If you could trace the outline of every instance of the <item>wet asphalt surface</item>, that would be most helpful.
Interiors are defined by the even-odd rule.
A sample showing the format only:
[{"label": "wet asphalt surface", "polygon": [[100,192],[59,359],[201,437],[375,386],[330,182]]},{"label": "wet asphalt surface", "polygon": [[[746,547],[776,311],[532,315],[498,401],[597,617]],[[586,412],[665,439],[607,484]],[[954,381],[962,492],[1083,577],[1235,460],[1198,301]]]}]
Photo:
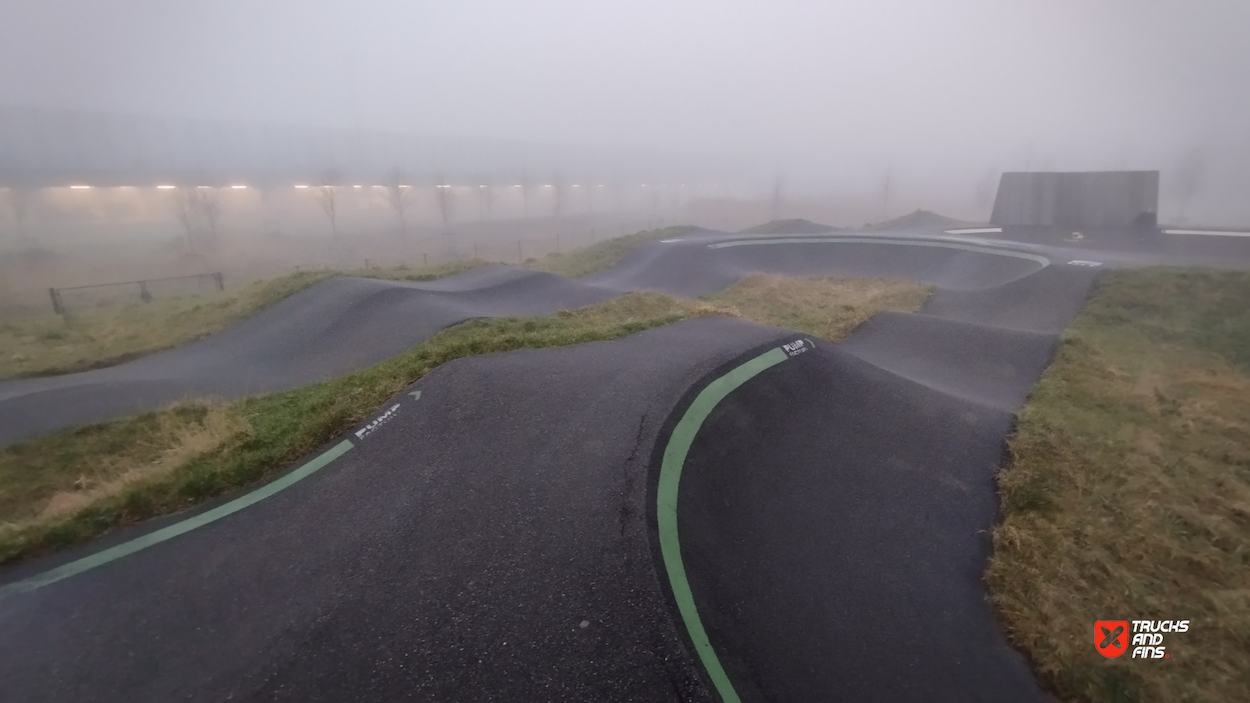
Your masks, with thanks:
[{"label": "wet asphalt surface", "polygon": [[[191,532],[58,582],[0,599],[0,701],[716,700],[672,600],[657,550],[653,506],[656,452],[696,391],[741,361],[796,337],[788,331],[717,316],[692,320],[607,342],[468,358],[441,366],[385,406],[398,409],[343,456],[275,496]],[[749,272],[908,277],[940,286],[919,314],[879,314],[839,345],[823,343],[754,377],[719,404],[696,435],[680,484],[679,533],[689,581],[712,643],[742,700],[1045,700],[1045,694],[995,624],[981,579],[998,506],[993,482],[1016,411],[1052,356],[1059,334],[1090,292],[1099,269],[1065,263],[1067,252],[1021,243],[1004,255],[973,244],[836,240],[744,245],[742,239],[706,233],[641,248],[610,272],[574,282],[499,266],[424,285],[350,279],[323,283],[214,338],[110,369],[0,385],[1,443],[50,429],[132,412],[186,394],[234,395],[307,383],[385,358],[461,319],[488,314],[533,314],[597,302],[625,290],[650,289],[691,296],[719,290]],[[1,586],[183,518],[179,516],[110,535],[98,544],[0,570]],[[1138,259],[1108,252],[1104,265],[1136,265]]]}]

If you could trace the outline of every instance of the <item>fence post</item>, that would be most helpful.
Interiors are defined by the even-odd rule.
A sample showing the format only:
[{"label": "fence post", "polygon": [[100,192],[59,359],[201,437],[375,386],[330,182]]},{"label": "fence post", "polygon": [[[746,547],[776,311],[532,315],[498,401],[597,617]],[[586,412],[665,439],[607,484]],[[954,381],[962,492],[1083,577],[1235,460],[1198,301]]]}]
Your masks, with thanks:
[{"label": "fence post", "polygon": [[423,266],[428,266],[428,256],[427,252],[422,254],[423,262]]},{"label": "fence post", "polygon": [[223,273],[219,272],[215,272],[213,276],[216,286],[219,291],[224,291]]},{"label": "fence post", "polygon": [[370,263],[368,258],[364,259],[364,266],[365,270],[370,268]]},{"label": "fence post", "polygon": [[55,314],[64,315],[65,311],[59,295],[59,291],[55,288],[50,287],[48,290],[50,297],[52,306]]},{"label": "fence post", "polygon": [[139,295],[140,299],[145,303],[149,303],[152,299],[152,297],[146,286],[146,281],[139,281],[140,292]]}]

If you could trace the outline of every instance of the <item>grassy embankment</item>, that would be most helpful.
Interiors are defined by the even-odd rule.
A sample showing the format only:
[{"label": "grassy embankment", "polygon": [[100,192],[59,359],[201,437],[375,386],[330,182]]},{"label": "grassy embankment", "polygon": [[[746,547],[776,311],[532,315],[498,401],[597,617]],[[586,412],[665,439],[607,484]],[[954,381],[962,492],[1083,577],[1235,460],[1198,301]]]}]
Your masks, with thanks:
[{"label": "grassy embankment", "polygon": [[[1030,657],[1043,679],[1064,699],[1090,701],[1246,701],[1250,686],[1250,273],[1159,269],[1108,273],[1087,306],[1064,335],[1055,363],[1047,370],[1021,414],[1008,468],[1000,475],[1004,520],[994,533],[995,553],[986,576],[1009,635]],[[1167,659],[1103,658],[1092,645],[1094,619],[1191,620],[1187,633],[1164,635]]]},{"label": "grassy embankment", "polygon": [[153,352],[174,347],[218,332],[311,285],[332,276],[361,276],[394,280],[429,280],[462,272],[488,263],[475,258],[426,267],[377,269],[309,271],[260,281],[221,293],[187,296],[94,309],[74,310],[65,318],[52,314],[0,322],[0,379],[54,375],[113,365]]},{"label": "grassy embankment", "polygon": [[527,262],[527,266],[532,269],[556,274],[568,278],[575,278],[611,268],[638,246],[654,241],[678,237],[695,228],[688,226],[675,226],[654,230],[645,231],[606,240],[565,253],[554,253],[540,259]]},{"label": "grassy embankment", "polygon": [[[461,357],[524,348],[541,348],[609,339],[704,314],[725,314],[790,328],[835,341],[880,310],[918,310],[931,290],[913,283],[864,279],[791,279],[761,274],[703,300],[683,300],[655,293],[630,293],[598,305],[538,317],[479,319],[453,326],[420,345],[375,366],[327,382],[227,403],[187,403],[126,419],[63,431],[25,441],[0,451],[0,563],[84,541],[117,526],[184,509],[273,475],[369,415],[385,400],[442,363]],[[639,243],[675,235],[672,229],[596,244],[589,253],[571,253],[545,260],[551,269],[570,274],[582,274],[610,266]]]}]

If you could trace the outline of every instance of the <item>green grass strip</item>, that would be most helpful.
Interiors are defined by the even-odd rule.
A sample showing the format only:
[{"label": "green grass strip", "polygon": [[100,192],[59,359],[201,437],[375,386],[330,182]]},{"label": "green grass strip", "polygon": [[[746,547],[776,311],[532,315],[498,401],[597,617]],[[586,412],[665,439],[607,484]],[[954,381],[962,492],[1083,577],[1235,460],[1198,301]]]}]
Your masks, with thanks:
[{"label": "green grass strip", "polygon": [[761,372],[787,359],[786,353],[778,346],[746,362],[713,381],[698,394],[675,427],[663,454],[657,490],[657,525],[662,555],[675,601],[690,638],[703,665],[723,701],[727,703],[738,703],[740,699],[714,651],[697,611],[692,592],[683,565],[678,534],[677,504],[680,475],[689,450],[700,427],[718,403],[734,390]]},{"label": "green grass strip", "polygon": [[67,578],[137,552],[218,520],[263,500],[285,489],[319,470],[347,452],[354,446],[348,439],[343,441],[298,468],[250,493],[222,505],[166,527],[26,579],[0,587],[0,598],[30,591]]}]

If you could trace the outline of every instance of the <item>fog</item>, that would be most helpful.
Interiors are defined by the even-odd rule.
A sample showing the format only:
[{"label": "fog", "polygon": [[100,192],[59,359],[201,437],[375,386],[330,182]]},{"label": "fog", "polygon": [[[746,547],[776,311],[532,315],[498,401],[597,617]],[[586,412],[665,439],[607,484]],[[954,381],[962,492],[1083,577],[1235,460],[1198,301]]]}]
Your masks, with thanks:
[{"label": "fog", "polygon": [[[326,1],[214,2],[4,0],[0,8],[0,109],[0,187],[67,186],[80,179],[151,189],[163,177],[188,185],[200,177],[286,187],[335,174],[348,186],[402,176],[425,189],[510,186],[602,185],[616,191],[597,207],[560,198],[531,213],[521,203],[500,204],[497,220],[579,213],[600,233],[640,223],[683,221],[727,228],[776,215],[853,225],[922,207],[970,220],[987,218],[999,172],[1014,170],[1158,169],[1163,173],[1160,220],[1218,225],[1250,224],[1250,92],[1243,87],[1250,64],[1250,4],[1237,0],[1196,3],[1137,0],[876,0],[872,2],[490,2]],[[458,196],[455,222],[487,221],[485,201],[466,192]],[[172,205],[147,194],[132,208],[164,212],[163,233],[177,235]],[[75,121],[130,125],[107,139],[60,126]],[[44,232],[68,217],[47,193],[38,200]],[[189,151],[168,135],[197,131],[227,136]],[[434,199],[423,215],[434,230],[452,225]],[[662,199],[638,188],[670,188]],[[0,223],[15,232],[15,213]],[[106,206],[77,204],[99,214]]]}]

